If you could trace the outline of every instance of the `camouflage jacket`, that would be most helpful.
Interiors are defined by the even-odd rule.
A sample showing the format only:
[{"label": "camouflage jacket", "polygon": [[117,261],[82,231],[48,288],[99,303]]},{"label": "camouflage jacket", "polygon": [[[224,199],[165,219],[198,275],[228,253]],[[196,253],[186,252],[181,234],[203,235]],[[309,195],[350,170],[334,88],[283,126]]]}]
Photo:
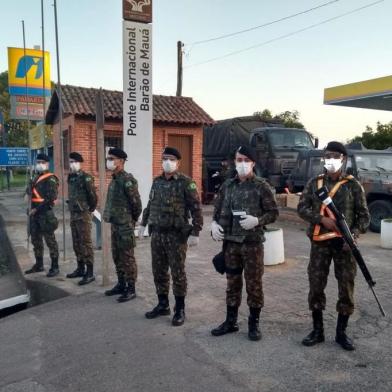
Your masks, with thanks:
[{"label": "camouflage jacket", "polygon": [[[184,174],[177,172],[167,180],[164,173],[154,179],[150,193],[148,205],[143,211],[142,226],[149,224],[152,229],[173,230],[189,230],[188,234],[198,236],[203,224],[201,205],[195,182]],[[187,221],[192,217],[192,225]]]},{"label": "camouflage jacket", "polygon": [[[255,242],[264,241],[264,226],[274,222],[278,216],[278,208],[271,188],[267,182],[263,179],[254,175],[242,183],[238,177],[226,180],[220,189],[215,204],[213,219],[223,227],[225,234],[225,240],[237,242]],[[233,212],[244,212],[248,215],[257,217],[260,224],[253,229],[249,230],[242,229],[240,225],[240,217],[237,215],[233,215]]]},{"label": "camouflage jacket", "polygon": [[133,175],[124,171],[120,171],[120,172],[112,174],[112,180],[109,185],[107,197],[103,217],[104,221],[117,225],[122,225],[129,224],[133,226],[140,216],[142,209],[140,196],[139,194],[137,181],[133,176]]},{"label": "camouflage jacket", "polygon": [[37,209],[37,213],[42,214],[49,210],[51,210],[58,196],[58,192],[59,182],[57,177],[53,174],[49,177],[43,180],[39,181],[39,178],[49,173],[47,170],[46,172],[40,173],[34,176],[32,180],[30,181],[26,190],[26,194],[32,199],[36,198],[36,194],[35,196],[33,190],[34,188],[38,194],[44,201],[38,202],[31,201],[31,208]]},{"label": "camouflage jacket", "polygon": [[[360,184],[355,178],[351,178],[347,183],[341,185],[339,189],[333,198],[334,203],[340,212],[343,213],[351,230],[355,235],[366,232],[368,226],[370,222],[370,217],[365,196],[364,190]],[[320,214],[321,202],[315,194],[318,185],[317,184],[319,178],[323,178],[323,185],[331,190],[337,182],[345,177],[341,177],[338,181],[332,181],[326,174],[310,179],[305,187],[300,198],[297,210],[300,217],[310,223],[307,233],[310,238],[312,238],[315,225],[320,224],[322,216]],[[322,226],[322,233],[326,231]]]},{"label": "camouflage jacket", "polygon": [[68,187],[69,199],[68,204],[71,215],[75,215],[82,214],[88,211],[93,212],[97,205],[97,197],[96,188],[94,184],[94,177],[82,171],[75,173],[70,173],[68,176]]}]

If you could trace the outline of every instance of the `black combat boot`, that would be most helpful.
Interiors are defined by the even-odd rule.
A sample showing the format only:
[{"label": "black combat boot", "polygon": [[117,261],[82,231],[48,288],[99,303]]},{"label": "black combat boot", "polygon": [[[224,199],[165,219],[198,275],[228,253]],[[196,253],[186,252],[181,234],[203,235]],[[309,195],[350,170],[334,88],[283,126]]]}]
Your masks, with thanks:
[{"label": "black combat boot", "polygon": [[184,304],[185,297],[183,296],[175,296],[175,300],[176,304],[175,303],[174,313],[172,321],[172,325],[175,326],[180,326],[184,324],[185,318],[185,302]]},{"label": "black combat boot", "polygon": [[58,257],[55,257],[51,258],[51,267],[47,275],[47,277],[54,277],[58,275],[59,274],[59,270]]},{"label": "black combat boot", "polygon": [[83,277],[83,279],[78,282],[78,285],[85,285],[95,281],[95,277],[93,273],[93,264],[89,263],[88,265],[87,263],[87,269]]},{"label": "black combat boot", "polygon": [[105,291],[105,295],[107,296],[111,296],[118,295],[122,294],[125,288],[125,281],[124,277],[118,277],[118,283],[111,289]]},{"label": "black combat boot", "polygon": [[322,310],[315,310],[312,312],[313,324],[313,330],[302,340],[302,344],[306,346],[313,346],[319,343],[320,343],[324,342],[325,338],[324,339],[323,319],[323,315]]},{"label": "black combat boot", "polygon": [[347,336],[345,332],[347,327],[349,316],[350,315],[344,315],[339,313],[338,316],[335,341],[344,349],[348,351],[352,351],[356,349],[355,348],[351,339]]},{"label": "black combat boot", "polygon": [[129,280],[126,285],[121,295],[117,300],[118,302],[123,303],[121,302],[126,302],[135,298],[136,298],[135,286],[134,282]]},{"label": "black combat boot", "polygon": [[73,272],[66,275],[66,278],[74,278],[83,277],[85,274],[85,265],[83,262],[77,261],[77,267]]},{"label": "black combat boot", "polygon": [[248,320],[248,338],[252,341],[257,341],[261,339],[261,332],[259,328],[259,318],[261,310],[261,308],[256,308],[250,307],[250,314]]},{"label": "black combat boot", "polygon": [[229,333],[236,332],[239,330],[238,323],[237,324],[238,314],[238,307],[234,306],[227,306],[227,311],[226,320],[216,328],[210,331],[213,336],[221,336]]},{"label": "black combat boot", "polygon": [[43,272],[44,270],[43,261],[43,257],[36,257],[36,263],[30,269],[25,271],[25,274],[30,274],[39,272]]},{"label": "black combat boot", "polygon": [[158,297],[158,304],[150,311],[145,313],[145,317],[148,319],[153,319],[159,316],[168,315],[170,315],[170,311],[168,295],[164,294],[159,294]]}]

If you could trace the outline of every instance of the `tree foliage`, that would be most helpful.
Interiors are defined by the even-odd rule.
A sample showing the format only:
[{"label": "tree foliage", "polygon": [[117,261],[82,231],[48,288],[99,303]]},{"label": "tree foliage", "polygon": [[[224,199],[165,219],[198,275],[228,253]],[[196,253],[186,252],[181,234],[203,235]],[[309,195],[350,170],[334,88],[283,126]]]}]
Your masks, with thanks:
[{"label": "tree foliage", "polygon": [[350,140],[349,139],[349,143],[356,143],[360,142],[367,148],[380,150],[392,147],[392,122],[385,124],[378,122],[375,131],[371,126],[367,126],[365,131],[363,132],[361,136],[357,136]]},{"label": "tree foliage", "polygon": [[300,116],[299,112],[295,110],[293,111],[285,111],[279,114],[275,115],[268,109],[264,109],[263,111],[256,111],[253,115],[258,117],[264,121],[279,121],[283,123],[285,127],[292,128],[298,128],[303,129],[305,128],[303,124],[300,120]]}]

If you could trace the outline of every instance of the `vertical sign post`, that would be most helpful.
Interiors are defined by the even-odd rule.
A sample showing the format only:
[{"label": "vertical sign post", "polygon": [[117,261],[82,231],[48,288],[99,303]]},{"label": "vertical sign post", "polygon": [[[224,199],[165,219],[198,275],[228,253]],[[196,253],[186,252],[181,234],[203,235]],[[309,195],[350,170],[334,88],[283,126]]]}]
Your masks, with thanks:
[{"label": "vertical sign post", "polygon": [[128,155],[125,169],[135,175],[139,182],[139,190],[144,208],[147,204],[148,197],[152,182],[152,137],[153,131],[152,56],[152,0],[123,0],[123,70],[124,74],[123,81],[123,146]]}]

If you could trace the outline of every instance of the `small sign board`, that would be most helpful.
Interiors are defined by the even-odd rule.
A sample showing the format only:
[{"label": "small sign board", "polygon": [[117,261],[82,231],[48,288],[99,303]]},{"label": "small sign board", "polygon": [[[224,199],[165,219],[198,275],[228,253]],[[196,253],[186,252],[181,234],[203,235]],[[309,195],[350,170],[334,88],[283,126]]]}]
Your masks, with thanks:
[{"label": "small sign board", "polygon": [[152,23],[152,0],[123,0],[123,19],[125,20],[146,23]]},{"label": "small sign board", "polygon": [[2,147],[0,150],[0,166],[29,166],[29,149],[22,147]]}]

